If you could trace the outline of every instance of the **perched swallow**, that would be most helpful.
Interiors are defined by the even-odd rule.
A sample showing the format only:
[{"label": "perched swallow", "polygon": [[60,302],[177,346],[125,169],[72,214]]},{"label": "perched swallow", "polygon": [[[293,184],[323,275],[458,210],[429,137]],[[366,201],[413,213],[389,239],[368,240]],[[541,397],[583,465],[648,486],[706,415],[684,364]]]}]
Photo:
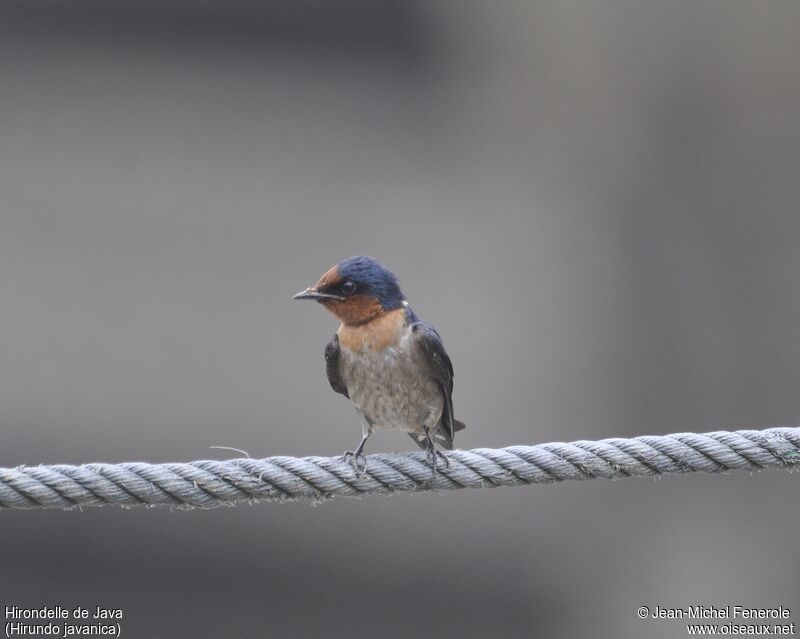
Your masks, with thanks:
[{"label": "perched swallow", "polygon": [[294,299],[316,300],[342,321],[337,332],[325,348],[326,373],[333,391],[350,398],[362,422],[362,438],[356,449],[345,453],[345,458],[351,458],[354,469],[359,474],[366,470],[365,443],[376,427],[399,430],[407,433],[426,453],[435,473],[438,456],[449,465],[449,461],[440,448],[452,449],[454,433],[464,428],[464,424],[454,419],[452,398],[453,386],[453,368],[437,330],[417,317],[405,299],[395,275],[371,257],[355,256],[342,261],[323,274],[315,285],[295,295]]}]

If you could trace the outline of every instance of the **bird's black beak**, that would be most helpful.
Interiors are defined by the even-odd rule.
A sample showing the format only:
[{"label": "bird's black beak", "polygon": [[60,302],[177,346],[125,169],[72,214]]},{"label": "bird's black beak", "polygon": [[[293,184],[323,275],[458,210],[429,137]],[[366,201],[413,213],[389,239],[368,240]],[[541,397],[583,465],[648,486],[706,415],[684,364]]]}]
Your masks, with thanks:
[{"label": "bird's black beak", "polygon": [[328,299],[339,300],[346,299],[342,296],[336,295],[334,294],[322,293],[313,288],[308,288],[294,295],[292,299],[298,300],[302,300],[306,299],[319,301]]}]

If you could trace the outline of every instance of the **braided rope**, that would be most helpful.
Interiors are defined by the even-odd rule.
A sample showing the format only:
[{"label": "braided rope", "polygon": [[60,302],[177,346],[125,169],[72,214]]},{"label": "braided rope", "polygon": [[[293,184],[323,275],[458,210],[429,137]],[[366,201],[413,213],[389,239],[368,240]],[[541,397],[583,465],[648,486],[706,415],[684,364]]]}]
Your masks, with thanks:
[{"label": "braided rope", "polygon": [[800,469],[800,428],[785,427],[760,430],[719,431],[702,434],[691,433],[521,446],[490,449],[459,450],[448,452],[449,468],[442,461],[435,476],[423,452],[368,455],[368,472],[357,478],[350,464],[339,457],[272,457],[261,459],[202,460],[185,463],[146,464],[142,463],[24,466],[0,469],[0,509],[73,508],[87,506],[167,506],[190,509],[266,501],[309,500],[320,502],[337,495],[353,497],[376,493],[512,486],[598,478],[610,479],[694,472],[716,473],[732,470],[756,471],[768,468]]}]

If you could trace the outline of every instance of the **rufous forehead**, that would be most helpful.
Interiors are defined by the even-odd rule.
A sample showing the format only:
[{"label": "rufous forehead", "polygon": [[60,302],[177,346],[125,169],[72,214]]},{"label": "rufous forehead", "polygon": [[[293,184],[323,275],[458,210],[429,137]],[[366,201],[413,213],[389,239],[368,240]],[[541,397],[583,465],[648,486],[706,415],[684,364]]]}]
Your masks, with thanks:
[{"label": "rufous forehead", "polygon": [[326,273],[325,272],[313,288],[320,290],[331,285],[337,284],[342,280],[338,270],[338,265],[331,267]]}]

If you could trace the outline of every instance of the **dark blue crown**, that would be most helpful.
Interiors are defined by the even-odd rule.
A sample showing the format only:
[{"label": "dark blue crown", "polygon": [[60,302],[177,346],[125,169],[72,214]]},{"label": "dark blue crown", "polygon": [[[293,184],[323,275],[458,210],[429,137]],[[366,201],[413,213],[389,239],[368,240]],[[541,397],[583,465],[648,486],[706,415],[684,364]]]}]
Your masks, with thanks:
[{"label": "dark blue crown", "polygon": [[349,280],[356,284],[358,294],[370,296],[377,298],[384,310],[389,311],[401,307],[405,298],[400,288],[397,277],[372,257],[366,256],[354,256],[344,260],[337,265],[337,270],[342,281]]}]

